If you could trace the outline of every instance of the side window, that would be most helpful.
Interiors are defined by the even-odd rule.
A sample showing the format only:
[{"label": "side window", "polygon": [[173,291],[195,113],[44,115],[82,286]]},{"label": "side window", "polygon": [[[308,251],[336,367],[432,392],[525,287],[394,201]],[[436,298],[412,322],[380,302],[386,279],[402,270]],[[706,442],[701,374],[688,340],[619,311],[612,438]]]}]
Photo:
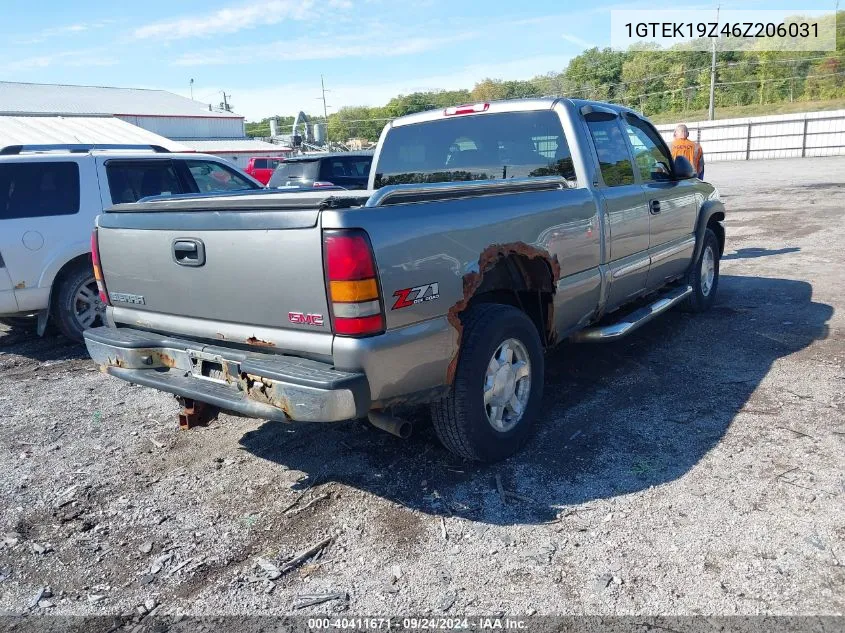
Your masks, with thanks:
[{"label": "side window", "polygon": [[594,112],[586,118],[588,126],[598,157],[600,168],[604,182],[610,187],[634,184],[634,174],[627,145],[619,126],[617,117]]},{"label": "side window", "polygon": [[365,178],[368,176],[371,163],[371,159],[367,158],[363,159],[359,158],[356,159],[350,158],[346,160],[346,169],[350,177]]},{"label": "side window", "polygon": [[224,191],[237,191],[257,188],[253,184],[234,171],[216,162],[196,160],[186,160],[186,165],[192,176],[200,193],[206,193]]},{"label": "side window", "polygon": [[111,198],[113,203],[131,203],[148,196],[169,195],[183,193],[179,180],[175,172],[172,161],[166,160],[126,161],[118,160],[109,160],[106,164],[106,170]]},{"label": "side window", "polygon": [[0,164],[0,219],[26,218],[76,214],[79,210],[80,198],[79,167],[75,162],[28,162]]},{"label": "side window", "polygon": [[651,181],[665,181],[671,179],[671,168],[672,162],[663,142],[651,126],[647,123],[631,117],[625,117],[624,124],[634,151],[635,161],[642,180],[646,182]]},{"label": "side window", "polygon": [[267,169],[268,167],[268,163],[267,159],[254,159],[254,161],[253,165],[254,169]]},{"label": "side window", "polygon": [[330,161],[326,161],[328,168],[328,173],[329,179],[334,178],[342,178],[350,176],[347,170],[347,161],[344,159],[334,159]]}]

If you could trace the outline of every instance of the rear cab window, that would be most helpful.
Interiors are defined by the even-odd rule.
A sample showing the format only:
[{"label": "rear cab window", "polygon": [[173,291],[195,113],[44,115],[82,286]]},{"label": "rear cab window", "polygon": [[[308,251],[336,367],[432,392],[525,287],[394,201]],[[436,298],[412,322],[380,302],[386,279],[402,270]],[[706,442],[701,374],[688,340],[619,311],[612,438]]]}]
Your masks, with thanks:
[{"label": "rear cab window", "polygon": [[320,160],[306,160],[286,161],[281,163],[275,171],[267,186],[275,187],[288,185],[288,181],[300,181],[317,180]]},{"label": "rear cab window", "polygon": [[369,171],[372,160],[372,157],[347,157],[342,156],[323,159],[321,170],[321,180],[331,181],[332,178],[352,178],[365,179],[369,176]]},{"label": "rear cab window", "polygon": [[77,162],[67,161],[44,162],[40,161],[23,161],[18,163],[8,162],[0,163],[0,219],[27,218],[77,214],[80,207],[80,193],[79,168]]},{"label": "rear cab window", "polygon": [[376,166],[375,187],[379,188],[387,185],[536,177],[558,175],[574,182],[576,177],[570,150],[557,113],[549,110],[498,113],[463,116],[413,124],[392,128],[387,135]]}]

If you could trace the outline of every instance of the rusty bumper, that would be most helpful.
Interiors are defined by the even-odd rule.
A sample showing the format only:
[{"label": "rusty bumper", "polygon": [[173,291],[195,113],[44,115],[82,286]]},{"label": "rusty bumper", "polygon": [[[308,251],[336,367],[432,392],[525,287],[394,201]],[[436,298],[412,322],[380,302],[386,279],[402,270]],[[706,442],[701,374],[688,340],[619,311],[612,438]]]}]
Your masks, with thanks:
[{"label": "rusty bumper", "polygon": [[337,370],[329,364],[282,354],[260,353],[208,344],[198,341],[168,337],[129,328],[100,327],[85,331],[85,343],[92,358],[106,373],[130,382],[154,388],[245,415],[264,419],[332,422],[365,416],[370,407],[370,393],[365,374]]}]

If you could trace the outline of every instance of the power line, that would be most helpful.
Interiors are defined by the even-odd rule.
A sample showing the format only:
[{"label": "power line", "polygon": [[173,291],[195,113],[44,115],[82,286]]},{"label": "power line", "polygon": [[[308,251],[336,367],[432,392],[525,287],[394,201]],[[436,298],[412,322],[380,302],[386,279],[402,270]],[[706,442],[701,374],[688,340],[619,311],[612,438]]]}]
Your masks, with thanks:
[{"label": "power line", "polygon": [[[727,82],[720,82],[715,85],[719,86],[723,86],[756,83],[762,83],[781,82],[796,79],[811,79],[845,75],[845,71],[841,72],[821,74],[822,75],[798,75],[790,77],[763,79],[765,78]],[[697,86],[687,86],[689,87],[678,88],[630,96],[625,98],[635,100],[644,97],[654,96],[668,94],[686,90],[691,90],[697,88]]]}]

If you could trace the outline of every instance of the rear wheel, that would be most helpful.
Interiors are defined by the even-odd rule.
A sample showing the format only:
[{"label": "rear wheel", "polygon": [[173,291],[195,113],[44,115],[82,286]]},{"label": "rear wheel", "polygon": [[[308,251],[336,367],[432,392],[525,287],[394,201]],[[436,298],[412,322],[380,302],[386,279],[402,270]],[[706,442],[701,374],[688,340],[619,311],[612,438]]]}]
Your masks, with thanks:
[{"label": "rear wheel", "polygon": [[503,459],[516,452],[528,438],[541,403],[544,377],[543,350],[536,327],[526,314],[510,305],[482,304],[470,308],[463,318],[463,340],[453,385],[447,397],[431,406],[432,419],[437,436],[448,450],[464,458],[489,462]]},{"label": "rear wheel", "polygon": [[718,286],[719,276],[720,251],[718,239],[713,231],[708,228],[705,232],[703,239],[702,249],[697,259],[693,264],[687,277],[687,282],[692,288],[693,292],[687,299],[683,306],[686,311],[693,312],[704,312],[712,306]]},{"label": "rear wheel", "polygon": [[82,342],[84,330],[101,325],[106,306],[100,299],[96,283],[91,266],[79,264],[63,276],[59,286],[55,291],[55,297],[52,316],[59,330],[67,337],[73,340]]}]

